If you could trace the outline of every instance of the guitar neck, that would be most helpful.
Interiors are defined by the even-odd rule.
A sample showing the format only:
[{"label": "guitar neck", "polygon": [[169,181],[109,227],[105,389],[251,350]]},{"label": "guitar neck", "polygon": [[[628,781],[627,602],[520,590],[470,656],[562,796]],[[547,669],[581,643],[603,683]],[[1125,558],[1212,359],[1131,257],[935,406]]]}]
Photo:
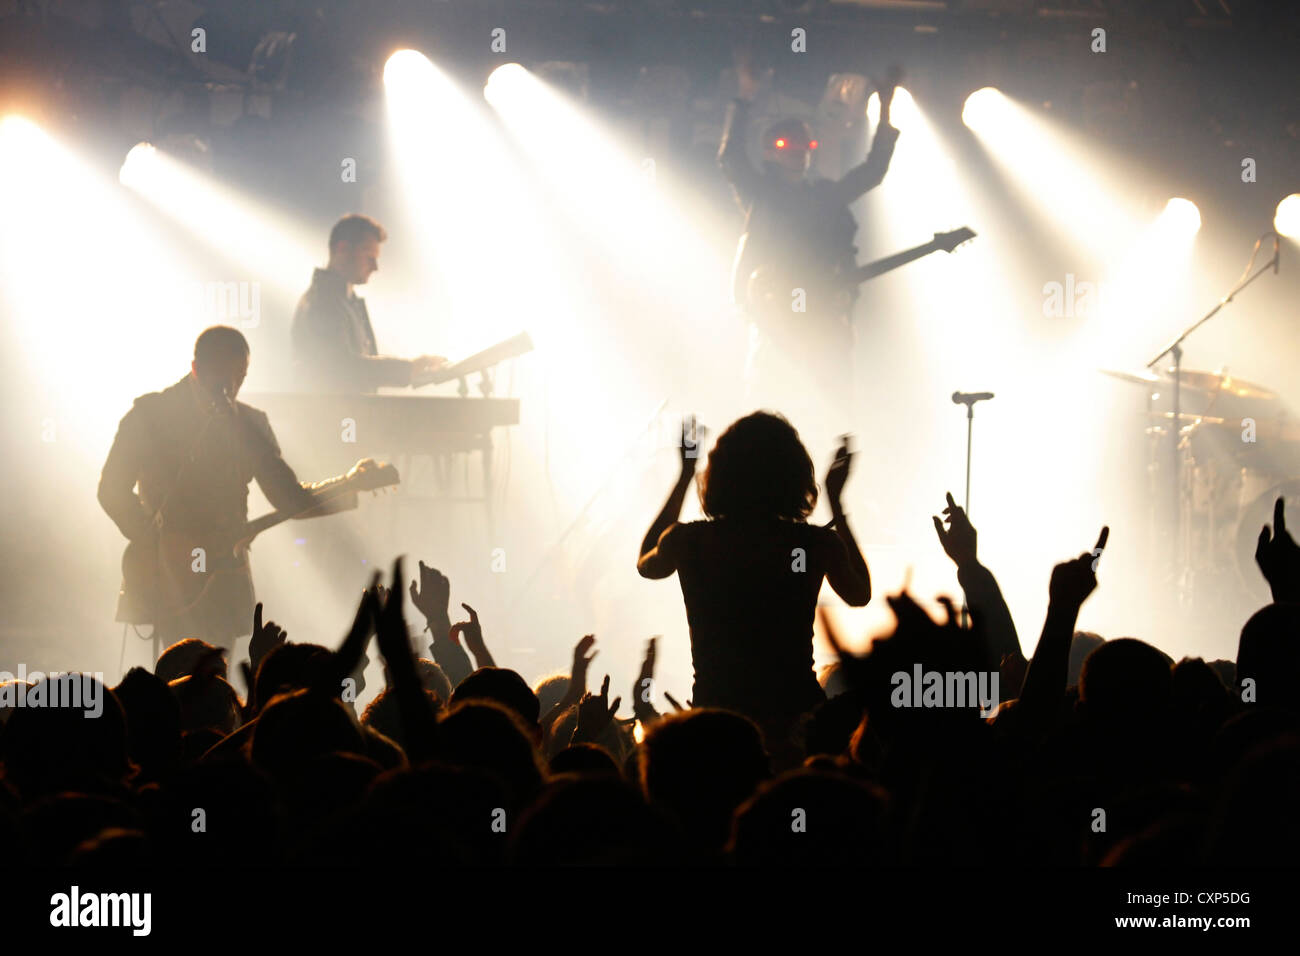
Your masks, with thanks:
[{"label": "guitar neck", "polygon": [[933,240],[908,250],[868,263],[857,268],[852,274],[854,281],[863,282],[900,267],[934,252],[941,247]]},{"label": "guitar neck", "polygon": [[286,521],[297,518],[312,511],[322,505],[353,490],[352,482],[345,480],[312,493],[314,504],[298,512],[279,510],[265,514],[247,523],[244,530],[243,542],[247,543],[261,533]]}]

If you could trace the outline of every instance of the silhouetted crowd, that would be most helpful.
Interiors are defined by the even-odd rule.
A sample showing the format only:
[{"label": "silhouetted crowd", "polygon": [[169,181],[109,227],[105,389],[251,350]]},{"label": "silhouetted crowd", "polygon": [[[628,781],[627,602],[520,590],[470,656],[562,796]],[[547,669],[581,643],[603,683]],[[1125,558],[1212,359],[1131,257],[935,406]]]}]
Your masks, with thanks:
[{"label": "silhouetted crowd", "polygon": [[[16,863],[214,865],[344,864],[364,857],[366,865],[737,864],[889,866],[1294,864],[1300,842],[1300,550],[1287,531],[1281,503],[1259,537],[1257,561],[1275,599],[1243,624],[1236,661],[1173,660],[1149,643],[1076,631],[1077,614],[1105,574],[1106,528],[1093,548],[1051,569],[1048,610],[1030,660],[992,572],[977,559],[977,533],[953,499],[934,522],[939,544],[955,563],[968,616],[949,601],[940,622],[905,594],[886,597],[898,623],[862,656],[840,650],[838,662],[814,673],[811,648],[816,602],[824,580],[851,605],[871,600],[871,580],[838,501],[853,455],[841,447],[823,484],[835,517],[826,528],[806,522],[819,495],[812,464],[794,429],[779,416],[755,412],[719,436],[697,481],[698,428],[683,445],[681,477],[642,546],[638,568],[645,577],[680,576],[690,626],[696,685],[681,704],[654,687],[655,642],[649,641],[640,673],[620,675],[627,697],[587,679],[596,639],[578,640],[569,672],[530,680],[493,657],[476,611],[452,623],[447,576],[422,562],[409,583],[398,560],[386,588],[376,575],[339,647],[294,642],[257,607],[247,661],[227,662],[225,650],[191,638],[167,647],[151,672],[135,667],[111,690],[76,674],[0,684],[0,840]],[[359,711],[372,639],[384,664],[385,687]],[[678,522],[684,494],[697,485],[706,520]],[[413,605],[430,636],[427,657],[417,654],[406,614]]]}]

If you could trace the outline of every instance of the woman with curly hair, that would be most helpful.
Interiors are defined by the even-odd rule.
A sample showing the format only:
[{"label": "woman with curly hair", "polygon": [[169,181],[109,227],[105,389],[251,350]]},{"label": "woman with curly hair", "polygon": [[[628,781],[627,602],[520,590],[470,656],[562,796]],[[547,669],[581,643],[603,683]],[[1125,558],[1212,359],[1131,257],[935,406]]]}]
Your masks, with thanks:
[{"label": "woman with curly hair", "polygon": [[834,521],[824,527],[807,523],[819,495],[812,461],[792,425],[783,416],[759,411],[736,421],[717,439],[698,487],[705,521],[678,522],[686,491],[694,480],[699,442],[683,441],[680,478],[642,544],[637,570],[644,578],[661,579],[678,572],[690,629],[694,673],[693,706],[727,708],[754,719],[770,736],[787,732],[801,716],[825,699],[813,669],[812,639],[815,608],[824,577],[850,606],[865,606],[872,596],[869,571],[839,501],[852,460],[846,442],[840,446],[824,482]]}]

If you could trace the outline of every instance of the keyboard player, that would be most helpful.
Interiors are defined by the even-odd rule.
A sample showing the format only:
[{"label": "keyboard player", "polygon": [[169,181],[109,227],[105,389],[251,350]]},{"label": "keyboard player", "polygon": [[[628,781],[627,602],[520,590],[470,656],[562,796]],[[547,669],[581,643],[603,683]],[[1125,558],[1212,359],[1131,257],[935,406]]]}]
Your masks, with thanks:
[{"label": "keyboard player", "polygon": [[375,392],[380,386],[417,386],[427,381],[428,374],[448,364],[443,356],[423,355],[411,360],[380,355],[364,299],[356,295],[353,287],[364,284],[377,269],[380,244],[388,238],[383,227],[371,217],[351,213],[334,224],[329,237],[329,259],[326,267],[315,269],[310,288],[301,296],[292,321],[291,339],[295,369],[301,386],[311,391],[337,393]]}]

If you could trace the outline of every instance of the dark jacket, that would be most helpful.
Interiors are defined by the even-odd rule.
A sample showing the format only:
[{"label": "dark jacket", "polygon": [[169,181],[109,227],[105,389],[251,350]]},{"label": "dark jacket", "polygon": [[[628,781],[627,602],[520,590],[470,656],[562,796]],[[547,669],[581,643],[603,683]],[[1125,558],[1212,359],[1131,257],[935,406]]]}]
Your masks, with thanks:
[{"label": "dark jacket", "polygon": [[[101,506],[130,542],[149,542],[158,527],[202,542],[237,532],[248,519],[248,484],[255,479],[274,508],[299,513],[314,506],[312,496],[283,458],[266,414],[239,401],[232,410],[217,410],[190,374],[164,391],[140,396],[122,419],[102,472],[97,494]],[[186,621],[163,622],[190,633],[168,636],[199,636],[215,641],[250,633],[254,598],[247,560],[237,572],[220,576],[220,583]],[[119,599],[118,620],[158,624],[155,620],[142,620],[129,610],[132,597],[124,592]]]},{"label": "dark jacket", "polygon": [[745,232],[740,238],[733,275],[733,289],[737,303],[745,303],[748,277],[759,267],[775,267],[799,276],[803,284],[813,285],[840,275],[855,265],[857,223],[848,208],[853,201],[881,183],[887,171],[899,132],[892,125],[879,127],[866,160],[849,171],[839,180],[808,179],[793,184],[774,171],[756,168],[745,151],[751,124],[750,103],[737,99],[729,105],[717,161],[731,184],[736,200],[745,216]]},{"label": "dark jacket", "polygon": [[292,322],[291,343],[299,386],[312,391],[340,393],[374,391],[381,386],[405,386],[409,384],[412,364],[409,360],[380,356],[364,299],[349,293],[344,279],[326,269],[315,269],[310,287],[300,299]]}]

